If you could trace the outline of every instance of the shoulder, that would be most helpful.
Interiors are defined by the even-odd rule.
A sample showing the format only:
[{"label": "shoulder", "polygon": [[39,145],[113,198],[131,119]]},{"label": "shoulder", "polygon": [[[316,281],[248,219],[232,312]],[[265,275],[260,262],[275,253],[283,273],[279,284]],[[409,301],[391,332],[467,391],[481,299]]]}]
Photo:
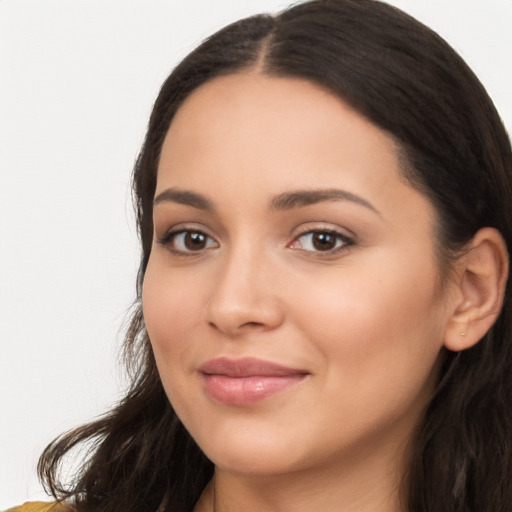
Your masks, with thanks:
[{"label": "shoulder", "polygon": [[34,502],[27,502],[20,506],[8,509],[8,510],[4,512],[73,512],[73,507],[62,503]]}]

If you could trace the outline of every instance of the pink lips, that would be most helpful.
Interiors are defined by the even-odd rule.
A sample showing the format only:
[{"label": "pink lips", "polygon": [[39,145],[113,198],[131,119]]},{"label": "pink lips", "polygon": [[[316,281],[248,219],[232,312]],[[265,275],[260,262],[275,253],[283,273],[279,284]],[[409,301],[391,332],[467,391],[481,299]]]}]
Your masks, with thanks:
[{"label": "pink lips", "polygon": [[232,405],[247,405],[257,402],[291,387],[303,380],[308,375],[306,371],[283,366],[262,360],[251,358],[234,359],[218,358],[209,361],[202,365],[199,370],[204,382],[206,392],[211,398],[220,403]]}]

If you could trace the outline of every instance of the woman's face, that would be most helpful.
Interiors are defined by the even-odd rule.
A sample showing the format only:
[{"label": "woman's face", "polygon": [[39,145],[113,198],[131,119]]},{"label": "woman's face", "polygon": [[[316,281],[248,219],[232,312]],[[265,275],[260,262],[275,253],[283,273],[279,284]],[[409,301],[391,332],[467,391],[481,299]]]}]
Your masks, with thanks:
[{"label": "woman's face", "polygon": [[144,281],[143,303],[145,321],[165,390],[181,420],[208,457],[219,467],[234,472],[264,474],[352,463],[359,458],[389,460],[404,448],[436,381],[436,370],[448,316],[448,285],[442,284],[434,250],[434,214],[428,200],[401,177],[392,139],[336,97],[307,81],[248,73],[215,78],[195,91],[178,111],[167,134],[160,159],[154,210],[154,242]]}]

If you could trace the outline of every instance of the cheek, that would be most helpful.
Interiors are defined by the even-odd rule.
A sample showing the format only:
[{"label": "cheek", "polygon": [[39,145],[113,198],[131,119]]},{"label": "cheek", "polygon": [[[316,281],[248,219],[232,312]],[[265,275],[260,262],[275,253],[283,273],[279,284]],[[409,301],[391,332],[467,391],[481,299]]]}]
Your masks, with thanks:
[{"label": "cheek", "polygon": [[160,262],[150,259],[144,279],[142,299],[144,320],[151,343],[158,371],[165,391],[177,414],[182,418],[187,416],[190,403],[195,403],[195,398],[191,393],[190,378],[193,374],[193,369],[190,357],[190,334],[197,331],[202,315],[200,306],[202,289],[201,284],[196,276],[181,272],[173,272]]},{"label": "cheek", "polygon": [[[183,273],[168,271],[159,262],[150,260],[144,279],[142,298],[144,320],[159,368],[163,368],[162,362],[165,360],[166,367],[170,364],[177,366],[183,363],[182,356],[187,344],[187,336],[196,329],[201,318],[201,284],[197,276],[191,275],[183,276]],[[166,375],[162,375],[163,380]]]},{"label": "cheek", "polygon": [[373,394],[378,398],[393,385],[416,393],[430,377],[442,347],[444,327],[444,311],[442,297],[438,289],[437,270],[433,262],[419,260],[414,264],[403,262],[395,255],[386,258],[384,254],[379,254],[380,265],[367,265],[342,269],[337,280],[328,275],[309,284],[307,295],[296,295],[296,320],[309,335],[315,344],[329,370],[327,375],[333,391],[340,386],[349,386],[358,399]]}]

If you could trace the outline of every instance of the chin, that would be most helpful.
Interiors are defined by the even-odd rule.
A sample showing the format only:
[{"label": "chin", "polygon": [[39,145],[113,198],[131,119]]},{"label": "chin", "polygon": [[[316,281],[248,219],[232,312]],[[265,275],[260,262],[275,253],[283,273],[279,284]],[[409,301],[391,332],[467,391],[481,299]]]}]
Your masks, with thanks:
[{"label": "chin", "polygon": [[225,429],[215,432],[210,431],[205,435],[193,436],[200,447],[208,458],[220,469],[234,473],[260,475],[281,474],[300,469],[308,458],[297,449],[302,445],[294,436],[290,436],[278,429],[272,432],[268,425],[262,425],[261,429],[237,427],[233,429]]},{"label": "chin", "polygon": [[226,472],[256,476],[266,476],[284,474],[306,468],[294,456],[291,460],[292,453],[282,454],[280,450],[262,450],[259,444],[253,446],[252,449],[225,449],[218,450],[214,449],[209,457],[216,467]]}]

